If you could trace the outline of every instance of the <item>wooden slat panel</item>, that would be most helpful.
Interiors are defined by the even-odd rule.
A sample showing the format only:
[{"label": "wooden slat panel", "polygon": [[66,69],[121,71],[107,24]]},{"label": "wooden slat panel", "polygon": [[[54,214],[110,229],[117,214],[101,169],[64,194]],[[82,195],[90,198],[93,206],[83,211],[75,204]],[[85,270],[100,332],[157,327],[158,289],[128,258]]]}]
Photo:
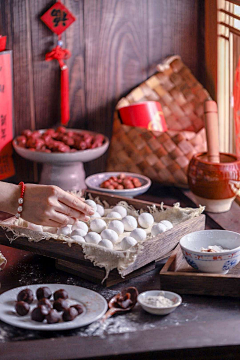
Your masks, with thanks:
[{"label": "wooden slat panel", "polygon": [[196,41],[198,29],[198,1],[158,0],[149,0],[148,5],[148,15],[149,19],[148,24],[148,46],[149,76],[156,72],[156,66],[161,60],[167,56],[176,54],[181,55],[183,61],[192,71],[196,76],[198,72],[198,47]]},{"label": "wooden slat panel", "polygon": [[[27,0],[7,0],[5,1],[0,1],[0,33],[8,36],[7,44],[7,48],[14,50],[13,51],[14,79],[14,103],[15,125],[15,134],[19,134],[24,128],[33,128],[35,122],[33,108],[34,110],[33,98],[31,97],[32,89],[31,77],[32,73],[31,52],[31,48],[29,40],[30,33],[29,24],[29,20],[27,12]],[[33,170],[32,163],[24,160],[17,155],[15,155],[16,175],[16,181],[34,181]]]},{"label": "wooden slat panel", "polygon": [[[147,52],[147,2],[144,0],[125,0],[119,1],[115,0],[109,1],[88,0],[84,2],[84,25],[85,43],[86,47],[85,52],[86,76],[86,98],[88,129],[105,133],[109,138],[111,135],[111,121],[114,108],[116,101],[122,95],[141,82],[147,77],[147,67],[148,63]],[[91,165],[85,168],[90,172],[97,172],[105,167],[106,155],[95,161],[91,162]]]},{"label": "wooden slat panel", "polygon": [[66,62],[69,68],[70,94],[70,120],[68,126],[72,128],[81,128],[83,129],[87,127],[85,97],[86,99],[85,88],[85,56],[84,23],[84,0],[74,1],[76,0],[65,0],[65,6],[73,13],[77,20],[70,26],[66,32],[65,41],[66,47],[71,51],[72,57]]},{"label": "wooden slat panel", "polygon": [[[70,96],[71,114],[70,127],[83,128],[102,132],[110,137],[113,111],[117,100],[126,94],[149,76],[155,71],[155,65],[168,55],[179,54],[196,75],[199,58],[197,51],[199,36],[197,32],[198,7],[199,1],[179,0],[120,0],[105,0],[101,1],[93,0],[63,0],[64,4],[73,12],[77,20],[66,32],[63,36],[64,44],[72,53],[72,57],[68,61],[70,76]],[[14,63],[14,93],[16,128],[16,135],[26,128],[40,128],[51,127],[60,120],[60,71],[57,61],[44,62],[45,54],[56,45],[57,37],[40,21],[40,16],[53,4],[55,0],[0,0],[0,33],[8,35],[8,47],[13,49]],[[17,164],[17,180],[34,181],[33,172],[34,168],[33,164],[16,156]],[[105,170],[106,155],[98,160],[85,164],[87,174]]]}]

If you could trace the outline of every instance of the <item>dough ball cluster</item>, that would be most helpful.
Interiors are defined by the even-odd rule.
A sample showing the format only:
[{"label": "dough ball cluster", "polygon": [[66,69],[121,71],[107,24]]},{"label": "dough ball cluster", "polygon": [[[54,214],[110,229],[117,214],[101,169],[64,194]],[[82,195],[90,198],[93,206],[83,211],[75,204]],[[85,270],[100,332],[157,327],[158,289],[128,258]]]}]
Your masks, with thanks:
[{"label": "dough ball cluster", "polygon": [[[171,222],[167,220],[163,220],[158,223],[154,223],[154,218],[150,213],[144,212],[140,214],[137,218],[127,214],[127,209],[120,205],[114,206],[107,216],[103,206],[97,204],[92,200],[86,200],[85,202],[94,209],[95,213],[91,217],[89,225],[81,221],[76,221],[74,225],[69,225],[59,228],[57,232],[59,234],[64,235],[69,237],[77,243],[85,243],[92,244],[104,247],[110,250],[113,250],[115,245],[119,245],[122,250],[127,250],[139,243],[143,242],[147,239],[147,234],[151,233],[152,236],[156,236],[168,230],[172,229],[173,226]],[[125,233],[123,232],[129,233],[120,241],[119,237]],[[106,217],[102,219],[105,215]]]}]

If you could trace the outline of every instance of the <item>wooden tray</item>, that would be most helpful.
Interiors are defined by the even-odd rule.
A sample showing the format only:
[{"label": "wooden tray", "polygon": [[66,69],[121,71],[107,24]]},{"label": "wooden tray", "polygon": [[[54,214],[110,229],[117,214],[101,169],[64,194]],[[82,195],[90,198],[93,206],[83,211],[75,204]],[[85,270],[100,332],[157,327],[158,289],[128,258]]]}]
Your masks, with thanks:
[{"label": "wooden tray", "polygon": [[225,275],[219,274],[201,273],[191,267],[186,261],[181,250],[180,245],[178,245],[169,258],[167,262],[160,272],[160,279],[161,289],[175,292],[181,294],[189,294],[206,295],[219,296],[240,297],[240,263],[232,269]]},{"label": "wooden tray", "polygon": [[[33,252],[42,255],[66,261],[63,263],[59,263],[58,266],[65,270],[67,269],[67,262],[80,265],[77,269],[80,276],[86,272],[90,271],[91,277],[94,271],[96,274],[95,278],[99,280],[99,274],[104,270],[98,267],[94,267],[90,261],[85,259],[80,245],[74,244],[70,247],[65,243],[60,242],[53,239],[45,240],[38,242],[30,242],[24,237],[20,237],[10,243],[5,234],[5,232],[0,226],[0,244]],[[137,256],[135,262],[131,265],[123,272],[123,276],[125,276],[132,273],[148,264],[167,256],[176,246],[180,238],[186,234],[193,231],[202,230],[205,228],[205,215],[200,215],[200,216],[187,220],[177,225],[166,233],[161,234],[157,236],[152,240],[145,243],[143,251]],[[110,206],[117,204],[121,200],[127,201],[129,205],[133,205],[138,210],[142,208],[147,211],[149,206],[153,203],[144,201],[118,197],[93,191],[86,191],[86,198],[90,195],[94,198],[99,197],[102,201],[106,200]],[[76,266],[72,266],[74,269],[69,266],[69,271],[71,272],[76,271]]]}]

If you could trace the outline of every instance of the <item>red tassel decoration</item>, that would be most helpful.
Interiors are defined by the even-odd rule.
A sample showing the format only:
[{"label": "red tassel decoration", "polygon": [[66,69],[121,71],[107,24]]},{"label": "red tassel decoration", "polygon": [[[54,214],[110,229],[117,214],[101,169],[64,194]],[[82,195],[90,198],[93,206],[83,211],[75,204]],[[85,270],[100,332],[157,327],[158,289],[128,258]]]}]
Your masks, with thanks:
[{"label": "red tassel decoration", "polygon": [[61,69],[61,121],[62,125],[67,125],[68,122],[70,118],[69,103],[69,80],[68,69],[66,65],[64,65]]},{"label": "red tassel decoration", "polygon": [[62,49],[60,45],[57,45],[52,51],[46,54],[45,60],[48,61],[54,60],[58,60],[61,70],[61,124],[63,125],[67,125],[70,118],[69,103],[69,81],[68,70],[67,66],[64,62],[63,60],[70,58],[71,54],[69,50],[65,49]]}]

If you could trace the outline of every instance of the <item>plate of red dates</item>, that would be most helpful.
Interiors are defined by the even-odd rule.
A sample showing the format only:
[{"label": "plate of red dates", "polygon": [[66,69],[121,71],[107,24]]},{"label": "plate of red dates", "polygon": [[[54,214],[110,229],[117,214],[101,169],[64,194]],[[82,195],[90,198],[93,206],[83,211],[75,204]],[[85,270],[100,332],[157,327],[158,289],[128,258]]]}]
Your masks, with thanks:
[{"label": "plate of red dates", "polygon": [[148,190],[151,185],[151,181],[148,177],[138,174],[134,173],[122,172],[103,172],[105,173],[100,173],[92,175],[86,178],[85,183],[89,189],[117,195],[127,197],[133,197],[144,193]]},{"label": "plate of red dates", "polygon": [[49,129],[32,131],[30,130],[24,130],[21,135],[16,137],[13,141],[13,146],[17,153],[23,157],[33,161],[42,162],[60,162],[75,161],[86,162],[95,159],[105,153],[109,145],[109,141],[107,137],[102,134],[84,130],[72,129],[68,129],[62,126],[61,126],[56,129]]},{"label": "plate of red dates", "polygon": [[15,288],[5,292],[0,295],[0,320],[17,327],[34,330],[52,331],[61,330],[68,330],[88,325],[102,317],[106,312],[108,308],[106,300],[98,293],[88,289],[72,285],[58,284],[38,284]]}]

